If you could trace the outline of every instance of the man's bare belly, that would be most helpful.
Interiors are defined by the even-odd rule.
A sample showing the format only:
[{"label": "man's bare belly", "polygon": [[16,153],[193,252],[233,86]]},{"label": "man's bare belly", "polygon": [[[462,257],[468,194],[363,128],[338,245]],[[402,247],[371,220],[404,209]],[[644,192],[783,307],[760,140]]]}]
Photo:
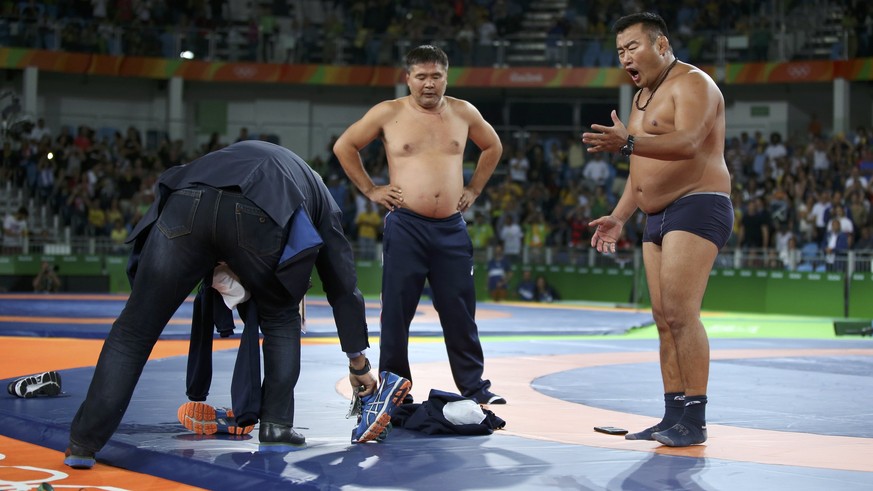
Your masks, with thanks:
[{"label": "man's bare belly", "polygon": [[431,218],[445,218],[459,212],[457,208],[460,196],[450,201],[444,197],[445,195],[438,195],[427,197],[418,196],[411,199],[407,196],[407,192],[404,190],[404,199],[402,207],[414,212],[419,215]]},{"label": "man's bare belly", "polygon": [[731,191],[730,176],[722,159],[705,160],[702,156],[699,160],[678,162],[666,162],[642,158],[635,160],[631,168],[630,178],[636,204],[639,209],[648,214],[660,212],[672,203],[684,196],[694,193],[724,193],[729,195]]},{"label": "man's bare belly", "polygon": [[391,183],[397,186],[402,190],[403,200],[403,207],[420,215],[431,218],[445,218],[458,212],[458,205],[464,189],[461,165],[452,159],[429,159],[427,165],[421,165],[417,162],[394,162],[388,164],[396,166],[392,170],[390,177]]}]

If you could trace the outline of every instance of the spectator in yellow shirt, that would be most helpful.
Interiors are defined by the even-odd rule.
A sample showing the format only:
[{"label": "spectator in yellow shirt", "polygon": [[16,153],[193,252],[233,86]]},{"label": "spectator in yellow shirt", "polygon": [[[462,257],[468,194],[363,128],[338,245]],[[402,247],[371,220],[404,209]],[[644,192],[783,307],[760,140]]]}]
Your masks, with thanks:
[{"label": "spectator in yellow shirt", "polygon": [[486,248],[491,245],[494,237],[494,230],[491,224],[481,212],[476,212],[474,219],[471,222],[467,223],[467,228],[474,250],[481,250]]},{"label": "spectator in yellow shirt", "polygon": [[371,201],[367,201],[365,205],[365,210],[357,216],[356,221],[358,236],[358,254],[360,259],[371,260],[375,259],[375,255],[377,239],[382,225],[382,217],[377,213],[375,204]]},{"label": "spectator in yellow shirt", "polygon": [[543,253],[549,232],[549,227],[545,220],[544,216],[542,212],[537,211],[529,217],[524,225],[524,244],[528,249],[534,262],[543,259]]},{"label": "spectator in yellow shirt", "polygon": [[100,206],[97,200],[91,199],[93,200],[89,200],[87,216],[88,216],[88,233],[92,236],[105,236],[106,232],[106,213]]},{"label": "spectator in yellow shirt", "polygon": [[110,233],[110,236],[112,244],[111,252],[114,254],[125,254],[127,251],[127,247],[125,243],[129,232],[120,218],[115,220],[114,220],[112,229]]}]

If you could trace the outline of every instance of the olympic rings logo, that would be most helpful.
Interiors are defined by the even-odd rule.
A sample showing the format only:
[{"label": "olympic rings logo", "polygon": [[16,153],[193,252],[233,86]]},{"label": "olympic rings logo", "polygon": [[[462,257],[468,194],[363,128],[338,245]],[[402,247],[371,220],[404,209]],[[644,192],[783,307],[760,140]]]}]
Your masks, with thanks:
[{"label": "olympic rings logo", "polygon": [[258,70],[256,67],[245,65],[238,66],[233,66],[233,74],[239,78],[250,79],[254,78],[257,74]]},{"label": "olympic rings logo", "polygon": [[810,75],[812,70],[810,66],[806,64],[793,64],[788,66],[788,73],[791,78],[798,79],[805,79]]},{"label": "olympic rings logo", "polygon": [[[37,489],[41,484],[47,483],[51,484],[54,489],[81,489],[111,491],[131,491],[124,488],[120,488],[112,486],[105,486],[83,485],[67,483],[61,484],[53,484],[71,477],[67,473],[60,471],[30,466],[6,466],[0,465],[0,491],[25,491]],[[25,480],[14,480],[5,479],[4,475],[14,474],[17,475],[27,475],[33,477]],[[0,452],[0,461],[4,460],[6,456]]]}]

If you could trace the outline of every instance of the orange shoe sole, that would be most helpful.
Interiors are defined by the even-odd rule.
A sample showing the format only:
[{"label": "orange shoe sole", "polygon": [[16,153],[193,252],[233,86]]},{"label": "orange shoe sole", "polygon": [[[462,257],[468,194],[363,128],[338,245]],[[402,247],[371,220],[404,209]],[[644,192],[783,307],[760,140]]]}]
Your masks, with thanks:
[{"label": "orange shoe sole", "polygon": [[233,435],[246,435],[254,429],[254,425],[246,426],[239,426],[235,425],[232,409],[221,409],[202,402],[188,402],[181,405],[177,412],[178,419],[183,426],[194,433],[204,435],[210,435],[218,433],[225,433]]}]

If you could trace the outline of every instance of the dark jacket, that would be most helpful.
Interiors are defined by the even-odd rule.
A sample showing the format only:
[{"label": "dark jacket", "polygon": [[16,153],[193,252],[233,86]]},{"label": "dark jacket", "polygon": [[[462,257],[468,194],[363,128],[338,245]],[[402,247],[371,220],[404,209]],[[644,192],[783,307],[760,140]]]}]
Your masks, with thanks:
[{"label": "dark jacket", "polygon": [[491,435],[495,429],[504,429],[506,422],[488,409],[482,408],[484,418],[478,423],[456,424],[447,419],[443,411],[447,404],[467,399],[460,395],[431,388],[428,399],[420,404],[403,404],[397,407],[391,418],[392,425],[410,430],[422,432],[429,435],[442,434],[469,435]]},{"label": "dark jacket", "polygon": [[[236,143],[201,157],[186,165],[172,167],[161,174],[155,189],[155,203],[137,224],[126,241],[135,243],[128,270],[129,276],[135,274],[137,257],[149,230],[158,218],[161,208],[172,191],[202,184],[218,188],[235,188],[264,211],[276,222],[289,230],[289,245],[294,239],[295,227],[289,227],[289,222],[299,208],[306,213],[302,219],[311,223],[322,243],[283,255],[276,269],[276,275],[288,291],[298,300],[306,293],[310,271],[309,255],[316,254],[315,265],[329,303],[332,307],[342,350],[346,352],[358,352],[369,346],[363,298],[357,287],[357,278],[352,250],[341,226],[342,216],[340,209],[330,195],[321,177],[301,158],[286,148],[263,141],[248,140]],[[313,237],[297,238],[304,244],[314,244]]]},{"label": "dark jacket", "polygon": [[[199,185],[239,191],[287,231],[286,244],[276,268],[276,276],[290,294],[292,302],[301,302],[308,288],[314,262],[333,310],[342,349],[347,352],[358,352],[369,346],[363,298],[357,287],[352,251],[341,226],[341,212],[320,177],[296,154],[280,146],[260,141],[242,141],[206,155],[186,165],[173,167],[162,173],[157,182],[155,201],[131,233],[127,241],[135,243],[128,266],[128,274],[132,285],[141,250],[167,199],[173,191]],[[214,325],[224,337],[233,332],[233,316],[216,291],[211,288],[212,274],[206,276],[195,301],[188,366],[186,395],[192,400],[206,400],[212,377],[212,341]],[[234,370],[231,391],[233,408],[238,424],[244,426],[258,422],[261,400],[260,355],[256,298],[239,305],[239,311],[245,326]]]}]

